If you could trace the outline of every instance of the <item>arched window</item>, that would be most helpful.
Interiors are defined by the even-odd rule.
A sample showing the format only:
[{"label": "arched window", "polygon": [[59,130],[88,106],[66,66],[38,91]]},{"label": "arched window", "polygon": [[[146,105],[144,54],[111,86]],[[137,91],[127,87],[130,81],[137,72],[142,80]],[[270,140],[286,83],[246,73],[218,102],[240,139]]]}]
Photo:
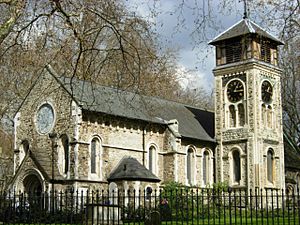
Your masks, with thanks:
[{"label": "arched window", "polygon": [[151,145],[149,149],[148,156],[148,166],[150,167],[148,167],[150,171],[154,174],[156,174],[156,150],[155,146]]},{"label": "arched window", "polygon": [[90,160],[91,160],[90,164],[91,162],[90,171],[92,173],[96,173],[96,159],[97,143],[97,139],[93,139],[91,142],[91,155]]},{"label": "arched window", "polygon": [[241,179],[241,167],[240,152],[238,150],[234,150],[232,153],[232,163],[233,175],[232,173],[233,178],[233,182],[235,183],[239,183]]},{"label": "arched window", "polygon": [[203,156],[203,184],[205,185],[209,184],[209,173],[210,169],[209,158],[209,153],[206,149],[206,151],[204,151]]},{"label": "arched window", "polygon": [[90,174],[92,177],[93,178],[102,178],[100,177],[101,173],[101,149],[100,142],[99,138],[96,137],[91,140],[90,151]]},{"label": "arched window", "polygon": [[271,183],[273,183],[274,175],[274,156],[273,149],[270,148],[267,153],[267,180]]},{"label": "arched window", "polygon": [[148,186],[147,186],[145,190],[146,201],[147,200],[151,200],[151,196],[153,191],[152,187]]},{"label": "arched window", "polygon": [[239,126],[244,126],[245,124],[245,113],[244,106],[243,104],[239,104],[238,107],[239,124]]},{"label": "arched window", "polygon": [[69,140],[67,135],[62,135],[61,140],[63,151],[63,171],[66,175],[69,171],[69,148],[70,148],[69,144]]},{"label": "arched window", "polygon": [[273,123],[272,118],[272,107],[269,105],[267,108],[267,116],[266,114],[267,120],[267,126],[271,128],[272,128]]},{"label": "arched window", "polygon": [[194,153],[193,149],[189,148],[187,154],[187,183],[190,185],[192,185],[194,180],[194,169],[195,171],[194,166],[195,168],[194,159],[195,161],[194,157]]},{"label": "arched window", "polygon": [[109,203],[115,205],[118,203],[118,187],[116,183],[112,182],[109,185]]},{"label": "arched window", "polygon": [[261,117],[261,121],[264,126],[266,125],[266,105],[264,104],[262,104]]},{"label": "arched window", "polygon": [[229,118],[230,116],[229,121],[230,121],[229,123],[230,127],[236,127],[236,113],[234,105],[230,105],[229,108]]}]

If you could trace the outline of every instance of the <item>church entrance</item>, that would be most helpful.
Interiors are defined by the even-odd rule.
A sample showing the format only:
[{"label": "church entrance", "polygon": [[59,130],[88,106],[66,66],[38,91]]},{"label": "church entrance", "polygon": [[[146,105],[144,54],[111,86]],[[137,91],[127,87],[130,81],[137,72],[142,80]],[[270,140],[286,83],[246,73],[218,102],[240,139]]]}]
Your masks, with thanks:
[{"label": "church entrance", "polygon": [[36,194],[40,195],[42,191],[42,185],[40,180],[35,174],[31,174],[27,176],[26,176],[24,180],[23,181],[24,189],[26,193],[31,194]]}]

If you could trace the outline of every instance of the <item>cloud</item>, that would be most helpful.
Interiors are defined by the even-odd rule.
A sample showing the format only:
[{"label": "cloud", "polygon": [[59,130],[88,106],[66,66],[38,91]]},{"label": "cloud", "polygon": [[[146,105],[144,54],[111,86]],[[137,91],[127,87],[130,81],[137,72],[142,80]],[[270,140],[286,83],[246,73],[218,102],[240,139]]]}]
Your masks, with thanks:
[{"label": "cloud", "polygon": [[[162,0],[158,1],[140,0],[128,0],[126,2],[135,7],[130,7],[140,15],[146,19],[150,19],[156,25],[153,29],[159,34],[161,44],[166,48],[178,49],[178,57],[180,66],[182,71],[188,71],[190,80],[194,80],[193,85],[197,84],[204,86],[204,88],[208,90],[213,88],[213,79],[212,70],[215,66],[215,58],[214,51],[201,36],[201,30],[197,30],[196,27],[197,19],[201,19],[201,12],[196,11],[203,6],[206,11],[209,3],[212,10],[210,15],[216,24],[210,27],[208,26],[205,31],[205,36],[209,39],[211,39],[219,33],[229,27],[242,18],[242,12],[243,4],[239,2],[234,1],[225,8],[223,7],[222,2],[224,0],[216,0],[200,2],[195,0],[188,0],[184,1],[180,0]],[[153,15],[150,9],[156,6],[156,14],[154,18]],[[178,5],[183,2],[186,4],[180,8]]]},{"label": "cloud", "polygon": [[179,83],[183,89],[203,89],[208,92],[212,92],[211,91],[213,87],[212,82],[209,81],[206,74],[196,70],[191,70],[182,65],[181,64],[177,70],[177,75]]}]

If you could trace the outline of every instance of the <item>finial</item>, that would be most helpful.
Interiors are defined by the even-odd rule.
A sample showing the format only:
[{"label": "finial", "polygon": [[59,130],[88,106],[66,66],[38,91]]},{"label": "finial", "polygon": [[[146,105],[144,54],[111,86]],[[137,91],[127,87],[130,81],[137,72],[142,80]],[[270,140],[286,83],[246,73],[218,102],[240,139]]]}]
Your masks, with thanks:
[{"label": "finial", "polygon": [[243,19],[247,19],[248,18],[247,11],[248,10],[247,7],[247,0],[243,0],[244,2],[244,14]]}]

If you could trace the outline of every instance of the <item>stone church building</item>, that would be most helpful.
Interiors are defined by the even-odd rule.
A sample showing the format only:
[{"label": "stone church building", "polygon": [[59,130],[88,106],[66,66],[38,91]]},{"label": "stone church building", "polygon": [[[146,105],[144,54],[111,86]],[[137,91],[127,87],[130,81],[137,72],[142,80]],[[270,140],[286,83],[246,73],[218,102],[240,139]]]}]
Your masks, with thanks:
[{"label": "stone church building", "polygon": [[[14,177],[11,188],[24,191],[49,191],[54,187],[59,190],[71,189],[80,190],[107,188],[112,183],[123,189],[134,188],[138,189],[155,188],[169,181],[176,181],[188,186],[208,187],[217,182],[224,182],[233,188],[251,189],[256,188],[285,188],[285,176],[281,92],[281,71],[278,67],[278,57],[277,48],[282,42],[248,19],[243,19],[211,41],[210,44],[216,46],[216,66],[213,71],[215,78],[215,112],[205,110],[179,103],[109,88],[91,82],[59,76],[49,65],[42,75],[37,79],[15,115],[14,122]],[[290,176],[297,176],[296,172]]]}]

